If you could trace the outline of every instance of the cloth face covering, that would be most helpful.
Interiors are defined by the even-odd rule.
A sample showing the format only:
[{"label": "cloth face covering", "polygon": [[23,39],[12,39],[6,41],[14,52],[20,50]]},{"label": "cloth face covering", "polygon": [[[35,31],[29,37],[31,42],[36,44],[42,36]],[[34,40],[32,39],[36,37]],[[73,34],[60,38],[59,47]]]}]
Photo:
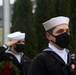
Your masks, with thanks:
[{"label": "cloth face covering", "polygon": [[22,44],[16,44],[15,50],[18,52],[22,52],[24,50],[24,46],[26,45]]},{"label": "cloth face covering", "polygon": [[57,36],[51,35],[54,36],[56,39],[55,43],[54,40],[53,42],[59,46],[61,48],[65,48],[69,45],[70,41],[70,35],[66,32]]}]

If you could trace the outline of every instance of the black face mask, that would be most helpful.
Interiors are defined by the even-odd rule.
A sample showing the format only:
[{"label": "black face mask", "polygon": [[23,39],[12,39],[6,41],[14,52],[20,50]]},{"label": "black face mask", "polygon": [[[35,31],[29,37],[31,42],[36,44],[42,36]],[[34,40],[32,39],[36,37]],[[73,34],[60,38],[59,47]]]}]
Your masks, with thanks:
[{"label": "black face mask", "polygon": [[24,48],[25,45],[23,44],[16,44],[16,47],[14,48],[16,52],[19,52],[17,53],[22,52],[23,52]]},{"label": "black face mask", "polygon": [[60,35],[56,36],[52,35],[56,38],[56,42],[53,43],[57,44],[60,48],[65,48],[69,45],[70,41],[70,35],[66,32]]}]

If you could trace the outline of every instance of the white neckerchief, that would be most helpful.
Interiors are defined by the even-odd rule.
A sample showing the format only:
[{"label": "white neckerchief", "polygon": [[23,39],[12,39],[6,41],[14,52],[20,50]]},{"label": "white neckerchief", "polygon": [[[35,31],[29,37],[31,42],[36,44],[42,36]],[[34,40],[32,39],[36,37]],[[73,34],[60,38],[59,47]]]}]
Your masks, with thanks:
[{"label": "white neckerchief", "polygon": [[13,53],[12,51],[6,50],[6,53],[8,53],[12,54],[16,57],[19,62],[20,64],[21,62],[21,58],[23,54],[22,52],[19,54],[18,55]]},{"label": "white neckerchief", "polygon": [[50,48],[62,58],[67,65],[67,53],[65,49],[65,48],[62,50],[60,50],[53,45],[49,43],[48,45],[49,47]]},{"label": "white neckerchief", "polygon": [[19,62],[20,64],[21,60],[21,55],[20,54],[16,55],[18,54],[14,54],[17,59]]}]

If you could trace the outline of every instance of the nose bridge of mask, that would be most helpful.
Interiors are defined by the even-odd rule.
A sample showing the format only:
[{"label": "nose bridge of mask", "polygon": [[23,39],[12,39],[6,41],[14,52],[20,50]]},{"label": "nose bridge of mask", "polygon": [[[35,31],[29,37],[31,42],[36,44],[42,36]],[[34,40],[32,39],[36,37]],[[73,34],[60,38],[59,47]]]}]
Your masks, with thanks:
[{"label": "nose bridge of mask", "polygon": [[61,36],[62,35],[63,36],[70,35],[66,32],[63,33],[57,36]]},{"label": "nose bridge of mask", "polygon": [[[62,38],[63,36],[63,38],[67,38],[64,36],[68,35],[68,36],[70,35],[66,32],[65,32],[61,34],[56,36],[52,34],[49,34],[56,38],[56,41],[58,37]],[[52,39],[51,41],[54,43],[55,43]],[[62,36],[62,37],[61,37],[61,36]]]}]

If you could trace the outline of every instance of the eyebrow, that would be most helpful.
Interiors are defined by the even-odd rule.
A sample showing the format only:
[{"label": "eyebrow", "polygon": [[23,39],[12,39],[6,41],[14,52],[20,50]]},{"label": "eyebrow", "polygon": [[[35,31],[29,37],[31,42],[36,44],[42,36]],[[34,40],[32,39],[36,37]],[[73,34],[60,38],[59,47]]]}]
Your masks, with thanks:
[{"label": "eyebrow", "polygon": [[[64,29],[60,29],[56,31],[56,33],[63,32],[64,32]],[[66,31],[70,31],[70,29],[66,29]]]}]

